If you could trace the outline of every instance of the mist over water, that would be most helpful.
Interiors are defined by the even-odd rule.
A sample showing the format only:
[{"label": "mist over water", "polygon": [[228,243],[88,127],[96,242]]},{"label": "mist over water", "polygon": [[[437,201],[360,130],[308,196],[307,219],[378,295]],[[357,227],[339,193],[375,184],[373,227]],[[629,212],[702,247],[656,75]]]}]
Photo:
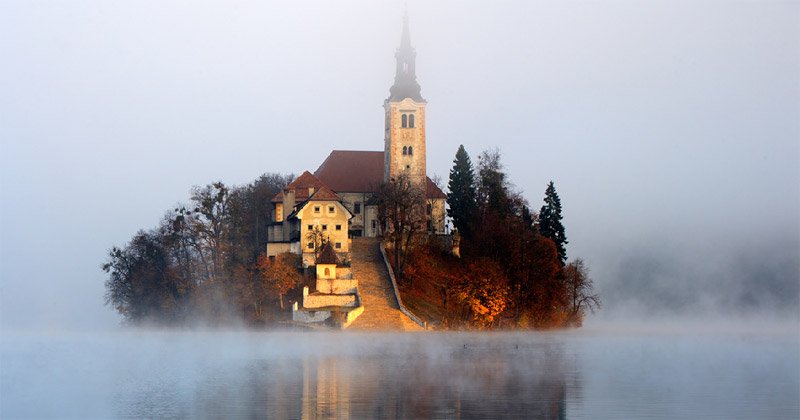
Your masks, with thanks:
[{"label": "mist over water", "polygon": [[108,334],[19,335],[5,338],[0,355],[0,417],[155,417],[386,418],[522,418],[792,418],[800,411],[800,353],[797,334],[679,334],[660,332],[645,334],[588,330],[577,332],[525,333],[488,333],[374,334],[341,333],[170,331],[134,330]]},{"label": "mist over water", "polygon": [[410,1],[411,28],[423,96],[427,99],[428,173],[446,178],[456,149],[462,142],[474,159],[481,150],[497,145],[510,179],[537,211],[547,182],[554,179],[563,203],[569,258],[584,257],[604,304],[580,331],[542,333],[328,334],[289,332],[208,331],[199,323],[193,330],[130,329],[103,302],[105,274],[99,270],[109,248],[126,243],[138,230],[156,226],[164,211],[187,199],[190,187],[214,181],[243,185],[266,171],[288,173],[315,169],[331,149],[382,150],[382,103],[391,85],[403,6],[388,2],[172,2],[84,1],[79,3],[45,2],[0,2],[0,288],[0,417],[182,417],[213,416],[330,417],[343,412],[355,417],[732,418],[797,418],[800,395],[800,180],[800,3],[779,1],[513,2]]},{"label": "mist over water", "polygon": [[618,255],[607,255],[606,259],[598,263],[601,271],[599,289],[606,305],[600,317],[636,318],[666,321],[671,318],[686,320],[694,318],[692,322],[738,322],[749,317],[765,321],[770,319],[779,324],[800,322],[800,237],[790,231],[760,238],[744,235],[729,234],[706,237],[688,237],[683,240],[662,236],[633,240],[617,249]]}]

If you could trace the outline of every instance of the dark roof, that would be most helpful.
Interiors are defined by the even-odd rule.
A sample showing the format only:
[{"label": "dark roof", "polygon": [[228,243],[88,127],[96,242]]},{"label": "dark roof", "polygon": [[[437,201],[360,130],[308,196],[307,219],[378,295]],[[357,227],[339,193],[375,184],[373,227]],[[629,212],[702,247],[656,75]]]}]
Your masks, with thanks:
[{"label": "dark roof", "polygon": [[[355,151],[333,150],[314,174],[323,183],[335,191],[341,193],[347,192],[368,193],[378,193],[383,180],[384,172],[384,152],[376,151]],[[432,182],[430,178],[426,176],[426,194],[427,198],[442,199],[446,198],[446,194]]]},{"label": "dark roof", "polygon": [[284,193],[290,190],[295,190],[295,202],[300,203],[307,200],[309,197],[309,188],[314,188],[315,192],[326,186],[320,180],[308,171],[304,171],[302,174],[290,183],[280,192],[273,197],[271,201],[274,202],[283,202],[284,198]]},{"label": "dark roof", "polygon": [[340,265],[339,260],[337,255],[332,246],[330,240],[324,244],[321,254],[316,258],[316,264],[331,264]]}]

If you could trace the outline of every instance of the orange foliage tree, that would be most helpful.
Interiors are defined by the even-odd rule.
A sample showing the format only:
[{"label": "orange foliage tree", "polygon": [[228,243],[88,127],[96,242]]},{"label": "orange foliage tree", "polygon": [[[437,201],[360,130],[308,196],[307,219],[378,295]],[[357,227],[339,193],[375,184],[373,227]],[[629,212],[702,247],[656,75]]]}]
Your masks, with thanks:
[{"label": "orange foliage tree", "polygon": [[509,303],[509,293],[508,282],[501,267],[494,261],[487,259],[481,259],[468,266],[469,274],[456,288],[456,295],[458,299],[468,310],[471,316],[473,325],[482,328],[492,328],[499,317],[505,310]]},{"label": "orange foliage tree", "polygon": [[258,266],[262,281],[266,289],[271,291],[278,296],[281,309],[284,309],[284,304],[283,297],[291,290],[301,283],[302,278],[297,268],[299,256],[288,252],[284,252],[276,256],[274,261],[271,261],[265,254],[258,258]]}]

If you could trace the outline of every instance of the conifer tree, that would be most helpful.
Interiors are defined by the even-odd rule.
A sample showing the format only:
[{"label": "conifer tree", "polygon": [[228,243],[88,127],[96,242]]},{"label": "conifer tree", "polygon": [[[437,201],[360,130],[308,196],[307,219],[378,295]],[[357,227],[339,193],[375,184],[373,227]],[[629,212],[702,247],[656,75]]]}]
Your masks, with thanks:
[{"label": "conifer tree", "polygon": [[448,186],[449,191],[447,202],[449,208],[447,212],[449,217],[453,219],[454,227],[463,235],[469,235],[469,226],[473,219],[476,207],[476,195],[474,173],[471,161],[463,145],[460,145],[453,161],[454,165],[450,172]]},{"label": "conifer tree", "polygon": [[562,268],[566,261],[566,252],[565,245],[569,243],[566,238],[563,223],[562,225],[561,204],[560,199],[554,187],[554,183],[551,180],[546,190],[544,201],[545,205],[541,208],[539,216],[539,230],[542,236],[550,239],[555,243]]}]

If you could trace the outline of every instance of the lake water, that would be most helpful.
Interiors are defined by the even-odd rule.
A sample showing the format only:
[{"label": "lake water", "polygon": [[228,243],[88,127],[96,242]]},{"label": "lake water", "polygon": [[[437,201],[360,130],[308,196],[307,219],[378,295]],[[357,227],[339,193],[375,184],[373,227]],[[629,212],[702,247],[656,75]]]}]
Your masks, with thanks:
[{"label": "lake water", "polygon": [[0,351],[0,417],[108,418],[117,417],[422,418],[656,418],[783,419],[800,417],[800,344],[796,333],[735,333],[582,331],[539,333],[494,333],[360,334],[354,333],[130,331],[105,334],[4,334]]}]

